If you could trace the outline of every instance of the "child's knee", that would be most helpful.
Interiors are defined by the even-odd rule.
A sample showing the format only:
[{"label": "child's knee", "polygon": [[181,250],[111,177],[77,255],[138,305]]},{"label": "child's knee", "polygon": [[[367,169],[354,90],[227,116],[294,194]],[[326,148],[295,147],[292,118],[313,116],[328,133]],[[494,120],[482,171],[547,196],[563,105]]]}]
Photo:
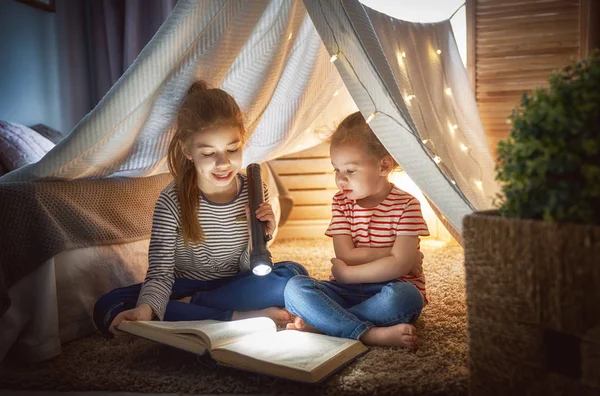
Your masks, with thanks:
[{"label": "child's knee", "polygon": [[386,285],[382,291],[388,295],[387,301],[393,306],[399,307],[403,307],[407,310],[414,312],[416,311],[420,312],[424,305],[423,297],[419,290],[412,284],[408,282],[396,282]]},{"label": "child's knee", "polygon": [[293,301],[305,294],[306,289],[314,286],[314,280],[306,275],[299,275],[291,278],[290,279],[287,284],[284,291],[284,297],[285,301]]},{"label": "child's knee", "polygon": [[280,262],[275,264],[277,271],[283,272],[287,272],[288,278],[290,278],[299,275],[308,275],[308,271],[300,264],[295,262],[289,261]]}]

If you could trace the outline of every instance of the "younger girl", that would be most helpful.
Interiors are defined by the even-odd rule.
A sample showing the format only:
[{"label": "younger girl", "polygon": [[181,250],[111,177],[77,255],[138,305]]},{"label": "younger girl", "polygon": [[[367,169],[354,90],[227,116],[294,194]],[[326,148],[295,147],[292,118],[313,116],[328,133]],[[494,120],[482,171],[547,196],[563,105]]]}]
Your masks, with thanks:
[{"label": "younger girl", "polygon": [[368,345],[401,346],[416,349],[418,345],[416,330],[412,324],[418,317],[426,301],[424,277],[421,268],[422,256],[419,250],[419,236],[429,235],[418,201],[388,181],[388,175],[397,165],[374,134],[361,114],[357,112],[345,118],[331,137],[330,156],[336,175],[336,184],[340,191],[334,196],[332,206],[332,220],[325,235],[332,237],[336,256],[332,260],[332,281],[319,281],[306,276],[298,276],[291,279],[285,289],[286,310],[297,316],[294,322],[287,325],[289,329],[316,331],[339,337],[358,339]]},{"label": "younger girl", "polygon": [[[154,318],[168,321],[213,319],[226,321],[259,316],[269,316],[281,325],[292,319],[284,309],[283,291],[290,277],[308,273],[301,265],[291,262],[277,263],[270,275],[256,276],[249,271],[248,228],[246,220],[238,221],[244,216],[248,199],[247,178],[240,173],[245,135],[242,113],[234,99],[221,89],[208,89],[205,82],[195,82],[178,112],[176,132],[168,149],[168,165],[174,179],[161,193],[155,206],[149,251],[149,267],[144,282],[111,291],[99,299],[94,308],[94,323],[104,334],[116,333],[116,328],[122,320],[150,320]],[[271,206],[265,202],[256,212],[257,219],[267,223],[267,232],[271,235],[277,226]]]}]

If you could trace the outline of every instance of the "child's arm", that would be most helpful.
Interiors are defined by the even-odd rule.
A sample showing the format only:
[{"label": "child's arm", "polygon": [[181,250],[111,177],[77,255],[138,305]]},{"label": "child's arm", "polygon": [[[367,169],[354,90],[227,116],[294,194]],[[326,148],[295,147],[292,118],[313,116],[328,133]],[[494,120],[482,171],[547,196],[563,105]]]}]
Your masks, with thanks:
[{"label": "child's arm", "polygon": [[177,209],[176,205],[168,195],[161,193],[157,201],[154,211],[151,235],[148,253],[148,269],[138,297],[137,306],[148,305],[157,317],[162,320],[170,297],[175,277],[175,252],[179,226]]},{"label": "child's arm", "polygon": [[392,247],[370,248],[356,248],[350,235],[333,235],[333,241],[336,258],[340,259],[350,266],[365,264],[391,255]]},{"label": "child's arm", "polygon": [[410,273],[415,264],[419,242],[419,237],[415,236],[398,236],[391,250],[391,255],[360,265],[349,266],[340,259],[332,259],[332,273],[337,281],[348,284],[359,283],[374,283],[388,281]]}]

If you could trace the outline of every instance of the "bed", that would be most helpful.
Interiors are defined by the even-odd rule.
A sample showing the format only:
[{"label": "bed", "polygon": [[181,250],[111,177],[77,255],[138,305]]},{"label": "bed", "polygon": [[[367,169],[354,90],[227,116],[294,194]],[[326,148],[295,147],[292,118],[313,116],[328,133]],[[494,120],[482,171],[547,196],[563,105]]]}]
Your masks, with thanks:
[{"label": "bed", "polygon": [[[116,178],[0,183],[0,217],[2,245],[0,252],[0,362],[8,355],[27,361],[46,360],[61,353],[61,344],[89,334],[94,331],[91,315],[94,303],[101,295],[114,288],[143,281],[147,267],[147,256],[153,207],[159,192],[172,180],[169,174],[163,173],[143,178]],[[42,126],[37,126],[42,133],[22,125],[0,121],[0,164],[6,172],[39,160],[60,141],[61,134]],[[263,167],[263,177],[269,188],[273,208],[280,224],[285,223],[293,202],[277,176],[266,163]]]}]

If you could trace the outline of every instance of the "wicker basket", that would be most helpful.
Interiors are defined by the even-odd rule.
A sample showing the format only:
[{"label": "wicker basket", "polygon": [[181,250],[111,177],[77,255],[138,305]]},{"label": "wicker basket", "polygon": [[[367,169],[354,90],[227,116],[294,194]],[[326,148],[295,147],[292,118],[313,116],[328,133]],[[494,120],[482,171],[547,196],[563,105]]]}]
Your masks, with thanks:
[{"label": "wicker basket", "polygon": [[466,281],[471,380],[470,395],[542,394],[547,395],[570,394],[585,395],[589,394],[600,395],[600,227],[503,218],[492,212],[479,212],[465,217],[463,233],[465,253]]}]

